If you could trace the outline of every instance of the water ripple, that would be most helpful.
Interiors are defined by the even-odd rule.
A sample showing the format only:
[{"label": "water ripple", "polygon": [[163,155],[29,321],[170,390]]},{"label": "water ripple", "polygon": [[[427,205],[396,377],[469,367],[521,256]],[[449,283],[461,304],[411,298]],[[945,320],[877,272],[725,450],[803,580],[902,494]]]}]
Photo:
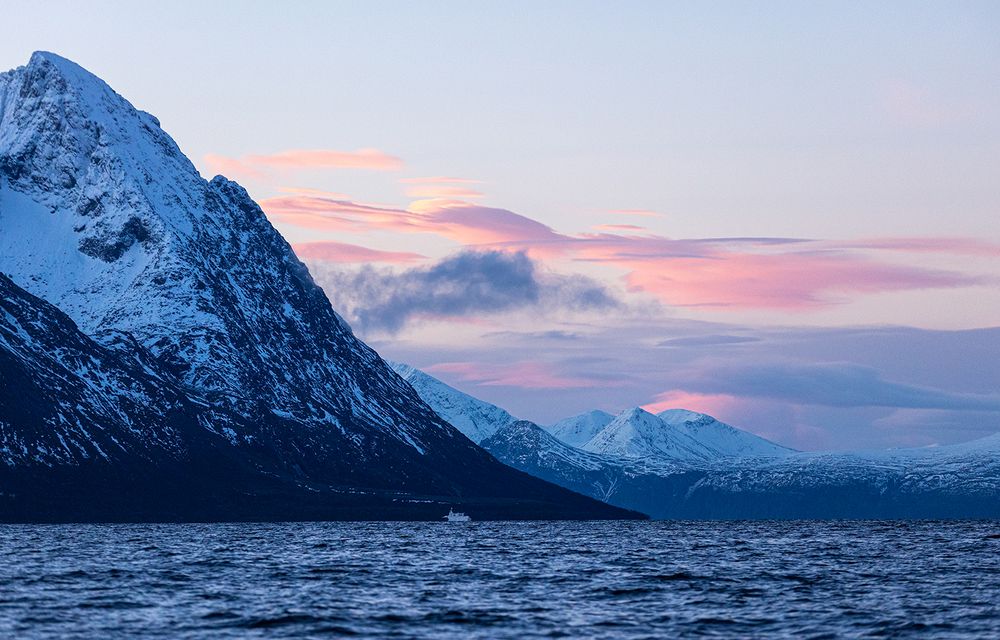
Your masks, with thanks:
[{"label": "water ripple", "polygon": [[0,526],[0,637],[45,638],[139,637],[158,638],[328,637],[333,636],[421,638],[650,638],[675,636],[836,638],[841,637],[1000,637],[1000,522],[617,522],[613,523],[347,523]]}]

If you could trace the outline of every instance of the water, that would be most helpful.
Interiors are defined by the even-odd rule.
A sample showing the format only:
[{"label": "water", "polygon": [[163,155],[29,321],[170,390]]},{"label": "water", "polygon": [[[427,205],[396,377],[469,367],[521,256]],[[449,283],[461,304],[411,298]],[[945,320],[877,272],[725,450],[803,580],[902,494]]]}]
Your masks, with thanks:
[{"label": "water", "polygon": [[727,523],[616,522],[610,523],[315,523],[264,524],[1,526],[0,536],[0,637],[114,638],[119,637],[362,637],[509,638],[560,637],[634,638],[697,635],[725,637],[848,637],[867,636],[1000,637],[1000,522],[819,522]]}]

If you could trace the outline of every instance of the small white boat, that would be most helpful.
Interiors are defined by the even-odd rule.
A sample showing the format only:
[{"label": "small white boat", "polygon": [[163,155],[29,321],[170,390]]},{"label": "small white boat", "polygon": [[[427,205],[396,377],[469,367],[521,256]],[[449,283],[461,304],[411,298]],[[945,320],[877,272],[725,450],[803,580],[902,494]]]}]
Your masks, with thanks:
[{"label": "small white boat", "polygon": [[448,522],[468,522],[472,519],[467,515],[461,512],[454,512],[451,508],[448,514],[442,518],[447,519]]}]

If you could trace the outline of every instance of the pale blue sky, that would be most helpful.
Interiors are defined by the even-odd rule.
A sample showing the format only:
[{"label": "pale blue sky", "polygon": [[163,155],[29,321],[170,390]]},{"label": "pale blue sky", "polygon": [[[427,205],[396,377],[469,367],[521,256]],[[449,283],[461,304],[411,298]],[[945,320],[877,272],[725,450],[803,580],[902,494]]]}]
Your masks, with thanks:
[{"label": "pale blue sky", "polygon": [[[378,148],[404,159],[409,175],[456,175],[484,180],[490,203],[524,213],[569,232],[606,220],[608,209],[643,208],[668,214],[655,229],[673,236],[780,235],[834,237],[941,233],[999,237],[1000,187],[994,177],[1000,150],[1000,4],[993,2],[626,2],[493,2],[185,2],[151,3],[6,2],[0,67],[22,65],[34,49],[51,49],[95,71],[127,97],[156,114],[196,163],[206,153],[236,155],[294,148]],[[379,203],[401,199],[381,175],[325,175],[320,186]]]},{"label": "pale blue sky", "polygon": [[[585,409],[680,402],[799,448],[905,445],[965,440],[1000,429],[997,329],[1000,308],[1000,2],[43,2],[5,1],[0,69],[22,66],[34,50],[51,50],[90,69],[140,108],[151,111],[205,174],[214,169],[205,156],[269,156],[294,149],[377,150],[402,161],[394,170],[288,168],[236,175],[291,242],[342,242],[327,253],[385,250],[369,280],[393,287],[432,280],[456,251],[483,248],[484,236],[530,252],[545,291],[575,290],[577,284],[604,286],[621,305],[586,314],[566,303],[513,306],[498,314],[485,304],[459,315],[439,312],[448,300],[424,299],[424,308],[397,310],[407,319],[401,330],[382,334],[354,326],[385,355],[430,368],[447,381],[533,420],[548,421]],[[375,212],[317,200],[326,215],[350,217],[348,228],[294,225],[274,205],[284,186],[337,192],[337,199],[384,206]],[[420,202],[408,177],[453,176],[480,182],[449,184],[483,192],[455,210]],[[333,287],[358,275],[348,259],[310,265],[344,315],[367,303]],[[722,244],[705,239],[748,236],[814,239],[804,244]],[[818,398],[798,393],[802,375],[844,385]],[[925,394],[939,400],[910,406],[898,398]],[[657,217],[614,214],[622,209],[655,212]],[[516,234],[545,237],[541,250]],[[398,263],[401,252],[421,253],[416,262]],[[764,376],[768,393],[746,382]],[[463,283],[447,281],[442,291],[461,291]]]}]

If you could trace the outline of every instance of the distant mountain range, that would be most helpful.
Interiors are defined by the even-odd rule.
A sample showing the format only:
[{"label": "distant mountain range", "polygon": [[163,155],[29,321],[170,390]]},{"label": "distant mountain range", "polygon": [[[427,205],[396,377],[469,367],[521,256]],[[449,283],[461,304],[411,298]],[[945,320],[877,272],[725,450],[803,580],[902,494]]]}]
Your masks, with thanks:
[{"label": "distant mountain range", "polygon": [[1000,517],[1000,434],[962,445],[880,452],[828,453],[799,453],[702,414],[675,408],[655,415],[636,407],[616,415],[594,410],[545,427],[513,417],[506,411],[464,393],[415,368],[395,363],[394,367],[439,414],[506,464],[587,495],[659,518],[947,518]]},{"label": "distant mountain range", "polygon": [[479,518],[627,518],[640,516],[554,486],[501,464],[440,417],[336,315],[322,290],[243,188],[221,176],[206,182],[152,115],[138,110],[94,75],[56,54],[39,52],[25,66],[0,75],[0,329],[0,520],[107,520],[439,518],[453,505]]}]

